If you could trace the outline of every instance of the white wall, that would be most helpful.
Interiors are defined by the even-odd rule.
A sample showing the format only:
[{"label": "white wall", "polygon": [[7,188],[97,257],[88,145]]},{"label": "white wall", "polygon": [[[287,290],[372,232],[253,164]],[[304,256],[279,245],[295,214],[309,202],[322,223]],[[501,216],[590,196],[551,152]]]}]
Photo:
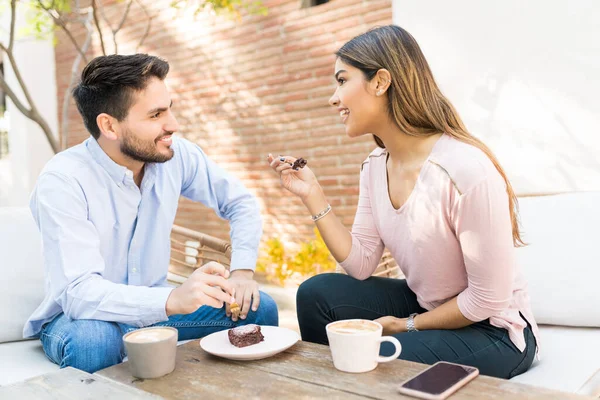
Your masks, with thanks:
[{"label": "white wall", "polygon": [[409,31],[419,43],[442,90],[458,110],[471,132],[485,141],[497,155],[509,174],[517,193],[587,190],[600,190],[600,50],[600,0],[512,0],[492,1],[470,0],[393,0],[393,22]]},{"label": "white wall", "polygon": [[[0,181],[0,206],[12,205],[17,206],[27,205],[29,197],[38,176],[45,163],[52,157],[53,153],[41,128],[21,114],[12,102],[8,101],[7,110],[10,116],[9,144],[10,148],[10,157],[8,162],[3,165],[5,171],[9,170],[13,178]],[[45,118],[53,132],[58,133],[56,79],[54,49],[51,37],[44,41],[17,36],[14,47],[15,57],[20,68],[20,72],[41,115]],[[18,95],[24,104],[27,104],[22,93],[18,88],[17,82],[6,55],[4,61],[5,78],[11,87]],[[2,33],[8,32],[9,12],[5,12],[2,19]],[[23,18],[18,18],[18,25],[23,23]],[[1,39],[5,44],[7,39],[4,35]]]}]

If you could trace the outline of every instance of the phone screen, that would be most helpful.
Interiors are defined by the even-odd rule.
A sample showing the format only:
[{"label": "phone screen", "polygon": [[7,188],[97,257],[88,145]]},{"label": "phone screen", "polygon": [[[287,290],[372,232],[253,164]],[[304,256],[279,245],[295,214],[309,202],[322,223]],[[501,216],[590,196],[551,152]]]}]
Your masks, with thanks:
[{"label": "phone screen", "polygon": [[402,387],[434,395],[438,395],[441,394],[454,385],[471,374],[476,369],[471,367],[444,363],[438,363],[432,367],[403,384]]}]

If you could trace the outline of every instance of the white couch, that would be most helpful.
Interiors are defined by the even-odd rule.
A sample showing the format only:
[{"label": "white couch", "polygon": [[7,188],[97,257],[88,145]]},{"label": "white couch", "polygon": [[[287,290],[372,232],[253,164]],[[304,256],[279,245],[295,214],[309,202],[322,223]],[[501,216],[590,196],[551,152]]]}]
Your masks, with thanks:
[{"label": "white couch", "polygon": [[[530,245],[518,250],[518,259],[528,280],[533,310],[541,329],[541,359],[526,373],[513,379],[516,381],[564,391],[600,395],[600,373],[595,374],[600,368],[600,251],[600,191],[525,198],[520,199],[521,217],[525,239]],[[0,358],[0,385],[18,381],[57,369],[44,355],[39,341],[21,341],[21,330],[26,319],[43,298],[43,272],[38,231],[27,209],[5,208],[0,210]]]},{"label": "white couch", "polygon": [[28,208],[0,208],[0,361],[0,385],[8,384],[56,370],[59,368],[46,358],[39,340],[22,341],[22,331],[25,321],[44,298],[44,270],[42,260],[40,234]]},{"label": "white couch", "polygon": [[600,192],[581,192],[534,197],[524,197],[519,200],[523,237],[528,246],[517,249],[518,261],[527,279],[533,312],[540,327],[540,361],[535,363],[528,372],[512,379],[519,382],[572,392],[577,391],[600,398]]}]

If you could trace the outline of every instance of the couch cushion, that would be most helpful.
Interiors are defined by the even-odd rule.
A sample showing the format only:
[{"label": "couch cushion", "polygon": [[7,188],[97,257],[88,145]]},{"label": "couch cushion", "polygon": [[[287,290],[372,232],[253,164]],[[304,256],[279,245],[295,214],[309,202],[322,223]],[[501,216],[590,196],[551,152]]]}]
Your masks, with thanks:
[{"label": "couch cushion", "polygon": [[576,392],[600,367],[600,339],[600,328],[581,328],[541,325],[540,330],[541,361],[536,361],[529,371],[512,379],[514,381],[569,392]]},{"label": "couch cushion", "polygon": [[598,249],[600,242],[600,192],[582,192],[557,195],[519,198],[521,220],[524,240],[530,245],[517,249],[517,258],[529,285],[532,309],[537,322],[543,324],[600,327],[600,291],[597,286],[600,281],[600,253]]},{"label": "couch cushion", "polygon": [[0,268],[0,343],[22,339],[23,326],[28,318],[42,301],[44,296],[44,273],[41,248],[40,234],[29,209],[25,208],[3,207],[0,210],[0,255],[1,259]]},{"label": "couch cushion", "polygon": [[40,340],[28,340],[26,341],[0,344],[0,360],[3,360],[0,364],[0,385],[5,385],[10,384],[60,369],[57,365],[51,362],[45,355]]}]

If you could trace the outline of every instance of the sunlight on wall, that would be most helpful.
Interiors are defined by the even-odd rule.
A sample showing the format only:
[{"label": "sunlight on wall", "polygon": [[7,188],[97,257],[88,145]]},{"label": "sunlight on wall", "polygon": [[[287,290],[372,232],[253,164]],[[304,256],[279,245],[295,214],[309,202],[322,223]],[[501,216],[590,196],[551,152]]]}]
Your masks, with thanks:
[{"label": "sunlight on wall", "polygon": [[[220,32],[235,28],[237,22],[233,19],[208,12],[202,12],[195,16],[190,12],[179,11],[167,6],[168,2],[157,2],[150,7],[156,10],[161,10],[160,20],[165,23],[176,19],[176,23],[169,25],[168,35],[160,35],[154,31],[152,41],[146,42],[158,41],[163,37],[177,41],[179,45],[183,45],[195,56],[192,60],[188,55],[182,53],[180,57],[168,59],[171,66],[167,82],[174,97],[175,106],[179,113],[180,133],[203,147],[218,164],[241,178],[248,172],[243,166],[249,156],[246,152],[242,135],[236,131],[241,121],[248,117],[246,109],[251,107],[259,115],[272,115],[275,108],[281,105],[265,104],[261,99],[243,78],[244,71],[238,66],[238,61],[255,55],[248,53],[239,54],[234,57],[227,57],[232,53],[239,52],[239,47],[234,40],[220,36]],[[293,231],[293,224],[281,222],[277,215],[263,213],[266,219],[265,224],[272,225],[271,229],[281,233]],[[189,82],[189,71],[200,71],[209,82],[207,86],[197,87],[196,82]],[[256,197],[262,210],[266,210],[265,197],[258,189],[248,188]],[[137,42],[133,37],[128,37],[127,43],[131,46],[120,49],[124,53],[133,53],[135,49],[130,45]],[[210,149],[216,146],[222,147],[213,158]],[[160,55],[160,48],[150,53]],[[148,51],[145,44],[139,51]],[[228,151],[223,151],[223,146],[227,147]],[[265,162],[265,171],[269,171]],[[260,121],[256,127],[261,127]]]}]

